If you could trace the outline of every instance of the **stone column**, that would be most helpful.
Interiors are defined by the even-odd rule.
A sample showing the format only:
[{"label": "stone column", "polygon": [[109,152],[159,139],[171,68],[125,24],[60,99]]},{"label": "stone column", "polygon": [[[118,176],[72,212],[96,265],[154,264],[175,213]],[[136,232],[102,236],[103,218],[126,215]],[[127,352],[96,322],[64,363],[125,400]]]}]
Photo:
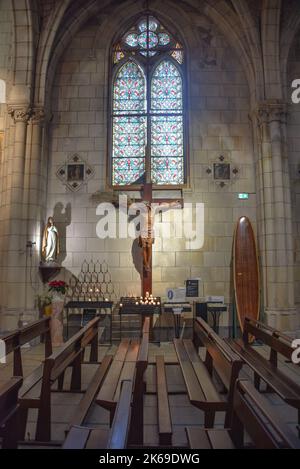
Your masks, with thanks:
[{"label": "stone column", "polygon": [[24,308],[25,284],[25,262],[26,242],[26,229],[23,219],[23,211],[24,201],[23,196],[26,153],[27,127],[31,115],[31,111],[28,106],[14,105],[9,105],[8,112],[12,119],[9,134],[9,146],[5,149],[6,153],[5,158],[6,162],[5,175],[6,180],[4,196],[5,233],[2,239],[3,267],[2,295],[1,304],[4,311],[5,323],[2,327],[8,329],[15,326],[19,316],[19,312]]},{"label": "stone column", "polygon": [[27,221],[27,233],[30,239],[34,241],[38,241],[39,237],[40,226],[36,226],[36,222],[40,222],[42,217],[41,210],[41,206],[44,195],[45,187],[43,187],[41,183],[42,171],[42,153],[45,117],[45,113],[43,108],[34,108],[29,123],[28,128],[25,175],[24,196],[27,202],[24,217]]},{"label": "stone column", "polygon": [[295,307],[294,280],[293,251],[293,242],[291,212],[290,178],[287,170],[286,153],[286,121],[287,113],[285,104],[277,101],[267,101],[259,104],[254,114],[255,132],[258,154],[257,163],[259,203],[259,240],[262,268],[264,308],[267,321],[271,326],[292,334],[297,328],[297,313]]},{"label": "stone column", "polygon": [[[29,318],[30,314],[34,311],[34,305],[35,295],[38,289],[39,280],[38,275],[38,266],[40,261],[41,243],[41,230],[42,230],[45,190],[45,184],[42,183],[42,161],[44,134],[45,114],[43,107],[32,108],[31,117],[28,124],[27,134],[26,157],[23,198],[24,202],[23,211],[23,217],[26,228],[27,241],[34,243],[31,249],[27,247],[26,260],[26,266],[27,274],[25,283],[26,293],[26,303],[27,319],[34,319],[33,317]],[[29,269],[33,275],[28,275]]]}]

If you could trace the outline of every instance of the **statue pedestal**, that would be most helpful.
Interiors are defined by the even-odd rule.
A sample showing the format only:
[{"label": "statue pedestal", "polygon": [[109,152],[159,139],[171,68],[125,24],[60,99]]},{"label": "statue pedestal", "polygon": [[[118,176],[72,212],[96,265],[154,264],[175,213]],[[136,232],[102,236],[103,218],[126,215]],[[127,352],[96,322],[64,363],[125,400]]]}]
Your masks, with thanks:
[{"label": "statue pedestal", "polygon": [[61,298],[56,298],[54,297],[52,301],[52,307],[51,326],[50,324],[51,332],[51,336],[52,344],[54,347],[63,345],[64,341],[63,340],[63,319],[62,315],[64,306],[64,300]]},{"label": "statue pedestal", "polygon": [[39,267],[39,271],[41,276],[41,278],[44,284],[48,283],[51,278],[52,278],[61,271],[61,266],[58,264],[54,262],[41,262]]}]

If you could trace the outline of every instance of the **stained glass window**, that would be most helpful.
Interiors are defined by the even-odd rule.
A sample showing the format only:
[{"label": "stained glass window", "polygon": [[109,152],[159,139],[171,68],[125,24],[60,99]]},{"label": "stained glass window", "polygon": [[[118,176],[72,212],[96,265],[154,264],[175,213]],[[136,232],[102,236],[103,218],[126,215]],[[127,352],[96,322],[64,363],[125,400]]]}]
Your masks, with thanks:
[{"label": "stained glass window", "polygon": [[185,181],[184,110],[183,77],[184,50],[177,38],[174,38],[154,16],[147,15],[139,20],[115,45],[113,53],[114,79],[113,88],[112,141],[112,182],[114,186],[135,185],[145,180],[145,170],[149,168],[151,180],[155,185],[182,185]]}]

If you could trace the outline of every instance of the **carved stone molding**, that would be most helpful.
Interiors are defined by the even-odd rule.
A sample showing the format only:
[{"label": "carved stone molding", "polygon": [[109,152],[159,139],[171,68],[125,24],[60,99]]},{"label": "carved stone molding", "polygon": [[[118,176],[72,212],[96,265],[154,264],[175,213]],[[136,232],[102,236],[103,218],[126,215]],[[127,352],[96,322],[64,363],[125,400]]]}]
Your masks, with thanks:
[{"label": "carved stone molding", "polygon": [[30,119],[32,114],[32,110],[28,107],[20,107],[10,106],[8,110],[8,113],[14,121],[14,123],[22,122],[23,123],[28,123],[29,119]]},{"label": "carved stone molding", "polygon": [[43,125],[45,122],[47,117],[44,108],[40,107],[41,108],[33,108],[31,114],[31,120],[32,124],[41,125]]},{"label": "carved stone molding", "polygon": [[58,168],[56,175],[60,180],[67,188],[73,192],[77,191],[93,177],[95,173],[94,168],[87,163],[78,152],[74,154],[70,154],[68,159],[63,165]]},{"label": "carved stone molding", "polygon": [[269,124],[272,122],[278,122],[282,124],[286,124],[287,120],[287,106],[285,102],[279,101],[265,101],[258,104],[257,108],[254,110],[253,115],[257,120],[258,125],[261,126],[265,124]]},{"label": "carved stone molding", "polygon": [[230,185],[234,184],[236,180],[240,178],[241,168],[232,162],[230,155],[220,155],[219,157],[211,161],[210,165],[206,166],[205,170],[205,174],[208,179],[212,180],[214,184],[218,187],[222,189]]}]

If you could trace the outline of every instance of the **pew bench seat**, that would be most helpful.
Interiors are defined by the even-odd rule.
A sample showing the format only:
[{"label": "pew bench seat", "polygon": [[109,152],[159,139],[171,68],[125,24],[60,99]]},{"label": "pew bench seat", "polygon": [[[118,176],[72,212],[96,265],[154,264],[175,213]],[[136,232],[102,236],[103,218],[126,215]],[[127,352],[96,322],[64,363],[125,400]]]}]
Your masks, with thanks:
[{"label": "pew bench seat", "polygon": [[220,449],[224,450],[226,449],[230,450],[235,449],[234,443],[232,441],[227,430],[223,429],[205,429],[197,427],[186,427],[186,432],[190,449],[197,449],[201,450],[212,449]]},{"label": "pew bench seat", "polygon": [[144,429],[143,420],[143,405],[144,395],[146,391],[146,385],[144,381],[144,376],[148,363],[149,336],[150,332],[150,317],[145,317],[141,339],[123,339],[120,344],[114,357],[112,363],[98,394],[96,398],[96,403],[110,412],[110,424],[112,425],[116,408],[120,397],[121,383],[128,380],[133,382],[133,405],[129,439],[131,444],[136,444],[141,445],[143,442],[143,433]]},{"label": "pew bench seat", "polygon": [[108,440],[109,430],[100,428],[92,428],[75,425],[71,427],[66,440],[63,446],[63,449],[106,449]]},{"label": "pew bench seat", "polygon": [[159,442],[160,446],[172,446],[172,425],[170,409],[166,376],[165,364],[163,356],[156,356],[156,367],[157,389],[157,396],[158,418],[158,424]]},{"label": "pew bench seat", "polygon": [[205,426],[209,428],[213,427],[214,422],[215,412],[220,411],[226,412],[228,408],[228,404],[224,397],[220,395],[205,365],[200,358],[191,340],[174,339],[175,348],[185,383],[189,399],[192,404],[205,412]]},{"label": "pew bench seat", "polygon": [[[250,344],[246,345],[242,339],[228,339],[227,342],[232,348],[254,372],[262,380],[284,401],[288,404],[299,409],[300,409],[300,387],[285,374],[271,363],[254,349]],[[259,388],[259,382],[255,376],[256,387]]]},{"label": "pew bench seat", "polygon": [[18,444],[18,437],[16,429],[18,424],[18,414],[19,410],[18,399],[18,392],[22,384],[22,377],[13,377],[5,384],[0,386],[0,436],[2,439],[2,449],[16,449]]},{"label": "pew bench seat", "polygon": [[99,428],[93,428],[78,426],[72,426],[64,443],[63,449],[125,449],[127,446],[129,435],[132,406],[133,380],[123,380],[120,386],[120,396],[117,405],[112,424],[111,429]]},{"label": "pew bench seat", "polygon": [[[300,449],[300,443],[296,435],[290,428],[278,415],[274,409],[263,395],[258,392],[250,381],[238,379],[235,383],[232,417],[230,427],[225,429],[208,429],[197,427],[187,427],[186,432],[190,449],[243,449],[247,448],[264,449]],[[245,441],[245,434],[247,434],[247,445]]]},{"label": "pew bench seat", "polygon": [[[259,391],[261,379],[267,384],[267,392],[271,391],[276,393],[281,399],[289,405],[297,409],[298,415],[298,424],[300,424],[300,387],[297,383],[293,381],[283,367],[278,368],[279,356],[291,363],[292,355],[294,351],[292,338],[259,321],[256,321],[249,318],[245,318],[242,339],[229,339],[227,342],[231,347],[254,372],[254,385]],[[269,350],[269,359],[265,358],[254,349],[251,345],[254,339],[261,341]],[[291,365],[296,367],[298,365]]]},{"label": "pew bench seat", "polygon": [[[19,394],[19,418],[20,422],[18,430],[19,434],[19,440],[24,440],[25,436],[28,414],[29,409],[38,409],[38,416],[36,430],[36,441],[47,442],[51,440],[51,394],[54,390],[53,385],[58,382],[58,390],[62,392],[64,381],[65,372],[70,366],[72,370],[70,388],[71,392],[81,392],[81,369],[85,348],[91,344],[91,359],[97,357],[98,351],[99,318],[95,318],[72,337],[61,347],[45,359],[44,363],[34,371],[26,379]],[[103,328],[99,330],[102,335]]]}]

